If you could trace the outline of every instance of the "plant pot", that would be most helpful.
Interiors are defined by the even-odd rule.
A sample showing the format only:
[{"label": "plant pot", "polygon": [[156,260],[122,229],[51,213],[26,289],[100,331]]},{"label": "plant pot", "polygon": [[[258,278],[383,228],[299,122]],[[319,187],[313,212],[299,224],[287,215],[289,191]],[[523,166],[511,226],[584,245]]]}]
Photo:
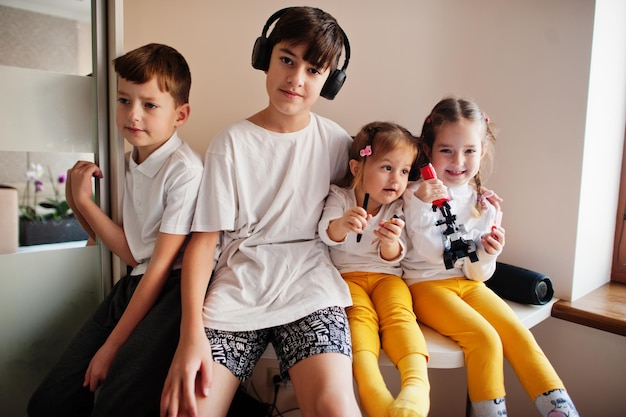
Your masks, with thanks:
[{"label": "plant pot", "polygon": [[33,221],[25,219],[20,219],[19,232],[19,242],[20,246],[26,246],[66,242],[86,240],[89,238],[76,218],[72,216],[58,220],[49,220]]}]

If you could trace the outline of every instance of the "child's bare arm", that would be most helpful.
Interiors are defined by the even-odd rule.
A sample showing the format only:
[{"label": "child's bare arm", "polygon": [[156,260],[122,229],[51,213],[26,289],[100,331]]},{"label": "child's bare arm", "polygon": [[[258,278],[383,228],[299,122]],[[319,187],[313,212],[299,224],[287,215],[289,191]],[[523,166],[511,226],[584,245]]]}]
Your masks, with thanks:
[{"label": "child's bare arm", "polygon": [[72,200],[74,205],[80,213],[83,219],[89,226],[93,232],[109,249],[123,260],[128,266],[136,266],[137,262],[134,258],[129,248],[123,228],[108,217],[92,199],[93,195],[92,177],[102,178],[102,173],[98,166],[90,162],[80,161],[68,172],[68,183],[70,183]]},{"label": "child's bare arm", "polygon": [[93,392],[104,378],[105,379],[111,364],[120,348],[126,341],[137,325],[145,316],[152,307],[159,295],[171,271],[171,267],[183,244],[186,237],[185,235],[178,235],[159,233],[147,270],[140,281],[126,309],[115,327],[105,342],[92,359],[85,375],[84,386],[88,386]]},{"label": "child's bare arm", "polygon": [[213,267],[213,261],[216,247],[219,237],[219,232],[194,232],[185,250],[181,280],[181,294],[182,310],[181,327],[179,343],[164,384],[161,401],[161,415],[174,416],[181,414],[186,410],[192,415],[196,415],[197,411],[196,395],[207,397],[211,383],[213,364],[210,345],[205,333],[202,313],[205,295]]}]

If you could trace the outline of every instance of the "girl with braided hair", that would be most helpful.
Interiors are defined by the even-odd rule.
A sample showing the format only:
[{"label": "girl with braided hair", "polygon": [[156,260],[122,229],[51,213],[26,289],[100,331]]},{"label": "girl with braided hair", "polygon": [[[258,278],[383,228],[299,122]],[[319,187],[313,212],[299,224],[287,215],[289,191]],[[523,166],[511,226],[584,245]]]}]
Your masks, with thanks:
[{"label": "girl with braided hair", "polygon": [[[561,380],[529,330],[521,322],[511,308],[484,283],[494,272],[497,258],[505,243],[505,231],[500,225],[501,214],[500,201],[483,188],[480,175],[484,168],[483,162],[491,155],[495,139],[488,119],[475,102],[457,98],[446,98],[439,102],[425,119],[420,140],[420,164],[431,163],[437,176],[430,179],[420,179],[408,186],[403,198],[408,240],[407,254],[402,261],[403,277],[411,292],[414,311],[419,321],[458,342],[464,352],[469,396],[474,414],[478,417],[506,416],[503,361],[506,357],[542,416],[561,416],[578,417],[577,412]],[[432,202],[446,198],[455,221],[463,225],[464,240],[475,243],[478,260],[461,257],[455,260],[451,268],[445,267],[443,258],[444,248],[438,211],[433,211]]]}]

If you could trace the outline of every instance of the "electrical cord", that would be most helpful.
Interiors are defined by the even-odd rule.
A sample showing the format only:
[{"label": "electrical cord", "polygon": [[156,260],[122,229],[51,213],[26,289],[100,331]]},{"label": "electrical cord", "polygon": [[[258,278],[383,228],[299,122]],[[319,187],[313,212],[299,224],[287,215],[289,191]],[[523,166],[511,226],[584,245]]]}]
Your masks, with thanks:
[{"label": "electrical cord", "polygon": [[[273,397],[271,404],[267,404],[268,408],[266,417],[285,417],[285,414],[291,413],[296,411],[300,409],[299,407],[293,407],[289,409],[283,411],[279,410],[277,406],[278,396],[280,389],[284,382],[280,375],[275,375],[272,380],[274,388],[274,392]],[[251,388],[255,393],[258,397],[258,393],[254,384],[251,384]]]},{"label": "electrical cord", "polygon": [[[282,378],[278,375],[273,376],[274,394],[271,406],[269,408],[267,417],[278,416],[282,416],[281,412],[278,410],[277,405],[278,394],[280,389],[280,386],[282,382]],[[276,412],[276,414],[273,413]]]},{"label": "electrical cord", "polygon": [[285,410],[274,416],[275,417],[284,417],[285,415],[286,414],[300,410],[299,407],[295,407],[290,409]]}]

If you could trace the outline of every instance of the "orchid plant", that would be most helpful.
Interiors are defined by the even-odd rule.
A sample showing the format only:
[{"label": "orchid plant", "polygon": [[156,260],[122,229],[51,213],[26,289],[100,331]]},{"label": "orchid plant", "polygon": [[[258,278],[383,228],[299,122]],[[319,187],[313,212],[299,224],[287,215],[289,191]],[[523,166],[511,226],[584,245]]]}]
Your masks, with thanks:
[{"label": "orchid plant", "polygon": [[[69,205],[65,199],[61,197],[59,187],[65,183],[66,179],[66,173],[62,173],[57,176],[55,180],[49,167],[45,170],[42,165],[32,163],[25,176],[26,180],[26,186],[20,206],[20,218],[26,219],[32,221],[37,221],[53,219],[57,220],[71,216],[71,211]],[[46,176],[51,185],[54,197],[39,201],[40,195],[44,190],[44,180]],[[37,207],[44,208],[43,213],[38,212]]]}]

